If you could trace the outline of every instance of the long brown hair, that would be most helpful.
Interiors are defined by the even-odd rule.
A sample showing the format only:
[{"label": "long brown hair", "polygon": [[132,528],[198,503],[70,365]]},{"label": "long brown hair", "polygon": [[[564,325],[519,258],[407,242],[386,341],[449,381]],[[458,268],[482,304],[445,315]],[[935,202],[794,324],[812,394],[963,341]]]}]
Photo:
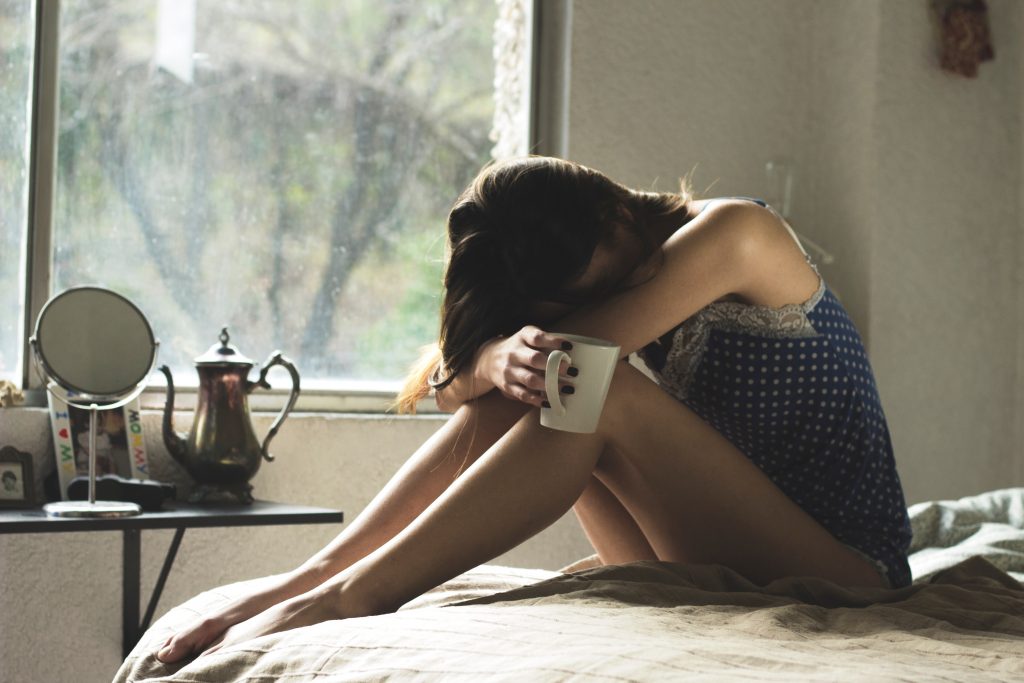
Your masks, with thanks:
[{"label": "long brown hair", "polygon": [[597,245],[607,238],[618,224],[639,238],[647,258],[659,247],[647,227],[649,220],[687,208],[693,196],[685,177],[679,193],[646,192],[629,189],[595,170],[570,161],[549,157],[531,156],[489,163],[459,196],[448,217],[447,265],[445,272],[439,343],[424,346],[395,402],[399,413],[415,413],[416,403],[429,394],[430,389],[441,390],[461,372],[468,368],[481,344],[498,335],[511,335],[530,322],[526,313],[531,303],[553,294],[585,272]]}]

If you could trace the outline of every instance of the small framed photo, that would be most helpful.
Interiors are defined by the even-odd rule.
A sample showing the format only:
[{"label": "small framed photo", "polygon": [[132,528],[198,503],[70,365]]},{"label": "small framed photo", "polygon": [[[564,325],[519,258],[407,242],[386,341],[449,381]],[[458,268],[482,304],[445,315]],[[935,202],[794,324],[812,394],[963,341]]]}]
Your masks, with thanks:
[{"label": "small framed photo", "polygon": [[22,452],[10,446],[0,447],[0,507],[7,508],[21,508],[34,507],[35,503],[33,470],[32,469],[32,456],[28,453]]}]

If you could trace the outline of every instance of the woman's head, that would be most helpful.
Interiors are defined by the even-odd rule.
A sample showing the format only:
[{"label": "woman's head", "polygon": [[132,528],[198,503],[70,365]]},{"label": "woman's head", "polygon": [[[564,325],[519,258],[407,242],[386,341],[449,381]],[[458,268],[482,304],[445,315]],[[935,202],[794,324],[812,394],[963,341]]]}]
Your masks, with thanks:
[{"label": "woman's head", "polygon": [[483,169],[457,200],[448,218],[449,261],[445,277],[446,292],[460,294],[465,288],[479,293],[481,298],[517,308],[530,301],[552,294],[584,271],[596,246],[611,234],[615,227],[632,221],[628,211],[628,190],[596,172],[568,161],[542,157],[528,157],[490,164]]},{"label": "woman's head", "polygon": [[487,164],[457,199],[448,217],[448,261],[445,273],[439,347],[443,368],[433,386],[440,389],[470,364],[479,345],[497,335],[510,335],[528,323],[539,323],[537,310],[546,302],[559,302],[574,308],[609,293],[659,246],[646,226],[651,218],[685,209],[690,194],[636,192],[587,167],[558,158],[526,157]]}]

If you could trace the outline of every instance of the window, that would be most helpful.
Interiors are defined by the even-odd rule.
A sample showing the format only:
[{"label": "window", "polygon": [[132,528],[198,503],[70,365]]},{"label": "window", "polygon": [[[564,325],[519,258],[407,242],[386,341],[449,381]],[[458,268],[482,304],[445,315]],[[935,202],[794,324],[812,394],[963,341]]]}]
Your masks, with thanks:
[{"label": "window", "polygon": [[[515,7],[525,28],[523,0],[388,0],[221,2],[211,0],[63,0],[58,20],[56,141],[48,296],[68,287],[98,282],[126,295],[143,308],[160,342],[159,362],[168,364],[185,385],[196,380],[191,360],[212,345],[225,324],[239,350],[260,363],[276,348],[297,363],[305,387],[395,390],[422,345],[437,339],[444,249],[444,219],[456,195],[491,156],[495,118],[495,25],[500,5]],[[32,3],[0,0],[0,27],[23,42],[1,44],[4,85],[0,108],[4,129],[22,131],[0,143],[4,259],[0,269],[0,376],[20,379],[24,275],[16,258],[26,222],[26,114],[32,62]]]},{"label": "window", "polygon": [[35,24],[32,1],[0,0],[0,36],[4,36],[0,49],[0,130],[5,131],[0,137],[0,367],[0,378],[20,383],[20,356],[23,336],[22,313],[25,274],[22,269],[28,210],[29,150],[30,146],[29,127]]}]

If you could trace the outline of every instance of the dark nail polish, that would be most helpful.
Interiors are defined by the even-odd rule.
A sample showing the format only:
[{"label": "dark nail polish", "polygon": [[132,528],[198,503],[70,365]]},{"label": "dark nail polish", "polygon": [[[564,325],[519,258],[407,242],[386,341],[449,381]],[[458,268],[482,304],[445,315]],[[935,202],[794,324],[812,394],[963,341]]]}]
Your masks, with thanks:
[{"label": "dark nail polish", "polygon": [[571,343],[567,341],[563,341],[561,346],[562,350],[571,350],[573,347]]},{"label": "dark nail polish", "polygon": [[567,371],[568,376],[576,377],[579,373],[579,372],[578,368],[574,367],[570,367]]},{"label": "dark nail polish", "polygon": [[551,406],[549,402],[545,400],[543,401],[542,402],[542,406],[545,408],[551,408]]},{"label": "dark nail polish", "polygon": [[566,386],[562,387],[561,392],[565,394],[573,394],[575,390],[574,391],[574,387],[570,386]]}]

